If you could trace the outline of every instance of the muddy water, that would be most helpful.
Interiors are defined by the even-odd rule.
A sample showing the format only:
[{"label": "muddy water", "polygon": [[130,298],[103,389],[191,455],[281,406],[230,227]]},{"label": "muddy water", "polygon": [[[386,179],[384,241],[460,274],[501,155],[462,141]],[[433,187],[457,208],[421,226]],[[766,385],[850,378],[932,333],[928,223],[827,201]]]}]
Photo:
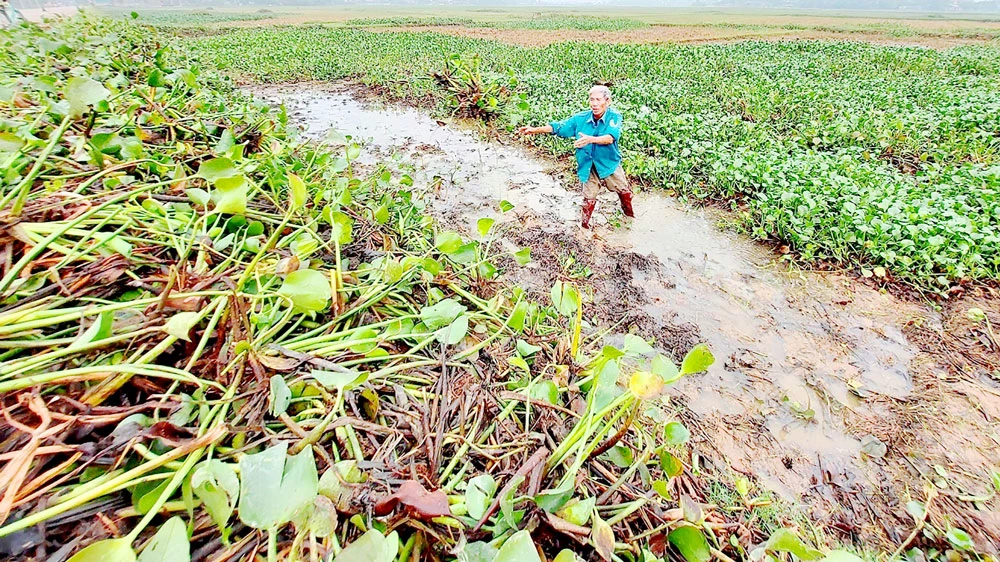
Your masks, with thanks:
[{"label": "muddy water", "polygon": [[556,233],[571,226],[580,212],[577,197],[552,176],[552,167],[525,155],[518,150],[482,142],[473,133],[448,126],[414,109],[366,104],[356,99],[345,89],[297,91],[287,87],[274,87],[257,91],[271,102],[285,102],[293,123],[305,128],[307,136],[323,138],[331,128],[363,144],[364,150],[358,161],[366,166],[385,164],[411,176],[416,186],[435,190],[437,194],[434,203],[439,208],[457,209],[472,222],[483,216],[492,216],[501,200],[508,200],[520,209],[547,216],[554,221],[545,227]]},{"label": "muddy water", "polygon": [[319,139],[332,127],[365,143],[361,161],[371,165],[384,164],[413,176],[415,186],[434,191],[431,208],[460,219],[473,232],[476,218],[496,215],[497,202],[505,198],[518,208],[504,220],[518,220],[554,235],[578,240],[611,258],[634,252],[654,259],[654,269],[634,270],[632,283],[647,299],[644,312],[666,323],[695,325],[718,359],[708,373],[683,381],[677,388],[688,408],[714,430],[701,445],[716,450],[738,471],[752,472],[788,499],[798,499],[816,485],[820,465],[825,473],[867,477],[871,464],[861,459],[862,441],[869,431],[856,420],[878,419],[883,397],[904,398],[912,391],[909,368],[915,353],[899,329],[907,319],[928,316],[926,311],[837,275],[790,271],[776,262],[772,251],[718,228],[719,217],[707,211],[693,210],[661,194],[638,194],[635,203],[637,218],[623,222],[609,193],[601,197],[594,233],[581,233],[577,226],[580,204],[579,188],[558,178],[562,169],[519,148],[482,141],[472,132],[438,122],[418,110],[360,102],[345,87],[298,85],[254,89],[255,94],[270,101],[285,103],[294,122]]}]

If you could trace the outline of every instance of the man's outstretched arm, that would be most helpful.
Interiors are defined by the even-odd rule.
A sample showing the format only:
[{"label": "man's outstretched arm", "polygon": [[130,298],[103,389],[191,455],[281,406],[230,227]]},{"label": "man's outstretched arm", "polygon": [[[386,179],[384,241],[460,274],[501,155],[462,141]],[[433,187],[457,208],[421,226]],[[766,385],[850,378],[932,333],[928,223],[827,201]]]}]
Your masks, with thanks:
[{"label": "man's outstretched arm", "polygon": [[549,134],[553,133],[553,129],[551,125],[546,125],[538,127],[523,126],[518,129],[519,134],[526,135]]}]

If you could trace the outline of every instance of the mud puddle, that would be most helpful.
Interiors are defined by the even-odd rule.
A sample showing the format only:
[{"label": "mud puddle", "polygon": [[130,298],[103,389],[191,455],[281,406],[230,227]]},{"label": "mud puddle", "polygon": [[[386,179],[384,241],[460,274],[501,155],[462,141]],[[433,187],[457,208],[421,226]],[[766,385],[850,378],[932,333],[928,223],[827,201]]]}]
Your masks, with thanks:
[{"label": "mud puddle", "polygon": [[428,198],[433,215],[473,233],[478,217],[497,216],[498,201],[509,200],[516,208],[501,219],[516,222],[505,237],[512,246],[531,244],[536,263],[523,270],[512,268],[512,280],[543,295],[555,278],[580,277],[591,284],[598,318],[655,338],[664,350],[677,355],[701,340],[709,344],[718,360],[708,373],[684,380],[673,390],[696,418],[703,435],[695,445],[711,458],[720,455],[733,470],[755,475],[785,499],[805,504],[821,520],[852,507],[850,497],[878,492],[892,505],[904,485],[888,484],[910,469],[888,466],[883,456],[909,421],[899,418],[897,406],[915,399],[914,373],[934,372],[935,366],[916,359],[921,351],[907,340],[902,328],[914,322],[934,330],[942,320],[928,308],[884,294],[842,275],[792,271],[776,262],[774,253],[717,227],[720,217],[707,210],[692,210],[670,198],[651,193],[636,194],[636,219],[623,219],[611,194],[601,195],[593,233],[577,228],[581,196],[561,164],[535,157],[523,149],[481,140],[475,132],[439,122],[416,109],[360,102],[348,88],[328,83],[254,88],[252,93],[273,103],[285,102],[292,122],[319,139],[331,128],[365,143],[360,161],[368,166],[383,165],[414,178],[414,186],[435,193]]}]

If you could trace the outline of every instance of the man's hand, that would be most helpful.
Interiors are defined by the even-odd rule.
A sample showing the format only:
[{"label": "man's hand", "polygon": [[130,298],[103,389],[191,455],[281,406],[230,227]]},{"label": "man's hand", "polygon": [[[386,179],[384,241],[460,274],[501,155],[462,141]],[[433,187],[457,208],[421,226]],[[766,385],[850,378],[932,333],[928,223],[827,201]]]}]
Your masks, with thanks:
[{"label": "man's hand", "polygon": [[536,128],[528,126],[522,126],[518,128],[518,133],[522,135],[532,135],[537,134]]},{"label": "man's hand", "polygon": [[579,133],[579,138],[574,141],[574,147],[578,149],[586,146],[593,143],[595,141],[595,137],[590,135],[586,135],[582,133]]}]

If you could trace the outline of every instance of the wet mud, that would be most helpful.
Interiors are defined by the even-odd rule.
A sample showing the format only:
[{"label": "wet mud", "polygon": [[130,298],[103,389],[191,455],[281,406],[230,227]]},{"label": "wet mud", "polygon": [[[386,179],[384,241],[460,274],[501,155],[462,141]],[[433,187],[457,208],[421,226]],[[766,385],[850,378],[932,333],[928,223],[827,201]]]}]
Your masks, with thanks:
[{"label": "wet mud", "polygon": [[[587,316],[619,334],[633,332],[654,340],[661,350],[677,358],[696,343],[707,342],[718,360],[706,374],[686,378],[672,389],[675,402],[686,407],[695,437],[692,448],[718,471],[748,474],[840,537],[880,542],[889,548],[903,540],[913,525],[903,506],[911,499],[922,500],[922,480],[946,486],[954,495],[935,516],[961,522],[985,545],[998,543],[1000,520],[982,504],[954,498],[986,494],[1000,444],[1000,348],[982,324],[965,320],[968,308],[981,307],[990,318],[1000,319],[1000,294],[986,289],[975,290],[938,310],[925,303],[895,296],[840,273],[802,271],[785,265],[771,250],[719,227],[726,216],[710,209],[695,209],[658,193],[637,193],[635,220],[624,218],[610,192],[600,198],[593,232],[577,227],[582,196],[564,163],[534,155],[523,148],[482,140],[475,130],[437,120],[416,109],[361,100],[354,86],[339,84],[300,84],[252,88],[252,93],[273,103],[285,103],[293,123],[320,139],[332,128],[365,143],[360,162],[368,166],[384,165],[413,177],[415,188],[428,190],[429,211],[448,226],[473,234],[478,217],[493,216],[500,222],[501,241],[510,249],[531,246],[533,262],[524,268],[501,262],[505,278],[544,300],[554,279],[574,280],[590,293]],[[500,215],[497,204],[504,199],[514,204],[514,211]]]}]

